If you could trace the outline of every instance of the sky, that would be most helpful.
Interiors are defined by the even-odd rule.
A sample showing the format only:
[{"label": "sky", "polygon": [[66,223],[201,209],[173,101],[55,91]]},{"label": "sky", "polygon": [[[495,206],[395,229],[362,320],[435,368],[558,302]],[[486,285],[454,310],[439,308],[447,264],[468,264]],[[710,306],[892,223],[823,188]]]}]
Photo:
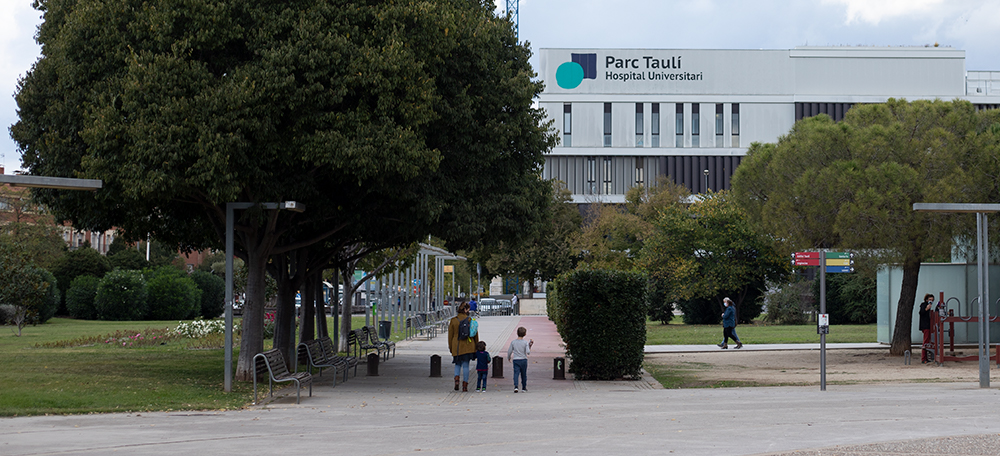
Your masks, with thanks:
[{"label": "sky", "polygon": [[[521,0],[519,12],[520,39],[529,43],[533,51],[544,48],[729,49],[789,49],[799,46],[918,46],[938,44],[966,51],[966,70],[1000,70],[1000,0]],[[9,135],[9,127],[17,121],[17,108],[13,98],[18,82],[40,56],[40,48],[34,40],[41,13],[31,8],[32,0],[0,0],[0,126],[0,159],[8,174],[20,168],[20,154]],[[505,6],[505,0],[496,2],[501,11]],[[531,62],[537,67],[537,56]]]}]

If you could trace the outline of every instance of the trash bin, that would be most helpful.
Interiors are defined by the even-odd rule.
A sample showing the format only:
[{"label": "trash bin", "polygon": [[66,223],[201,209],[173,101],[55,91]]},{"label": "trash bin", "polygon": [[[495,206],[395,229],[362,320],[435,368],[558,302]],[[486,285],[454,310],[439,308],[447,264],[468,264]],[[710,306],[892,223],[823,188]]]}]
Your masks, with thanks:
[{"label": "trash bin", "polygon": [[391,329],[392,321],[379,321],[378,335],[380,339],[387,340],[391,337]]}]

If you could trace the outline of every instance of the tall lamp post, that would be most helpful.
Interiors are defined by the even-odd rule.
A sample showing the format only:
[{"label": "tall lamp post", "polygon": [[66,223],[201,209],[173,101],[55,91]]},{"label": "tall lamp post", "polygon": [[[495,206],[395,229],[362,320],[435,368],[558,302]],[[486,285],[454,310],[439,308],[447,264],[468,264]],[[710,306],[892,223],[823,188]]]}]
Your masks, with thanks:
[{"label": "tall lamp post", "polygon": [[229,393],[232,389],[233,319],[233,268],[234,242],[233,238],[234,226],[234,210],[241,209],[246,209],[257,206],[271,210],[290,210],[296,212],[305,212],[305,206],[294,201],[288,201],[279,203],[254,203],[246,202],[226,203],[226,234],[225,247],[226,251],[225,294],[225,330],[224,391]]},{"label": "tall lamp post", "polygon": [[704,192],[707,193],[709,189],[708,181],[709,179],[709,170],[705,168],[703,172],[704,176],[705,182]]},{"label": "tall lamp post", "polygon": [[913,203],[913,210],[918,212],[975,213],[977,222],[977,246],[976,250],[979,309],[979,348],[980,388],[990,388],[990,372],[989,345],[990,341],[989,328],[989,255],[987,213],[1000,212],[1000,204],[956,203]]}]

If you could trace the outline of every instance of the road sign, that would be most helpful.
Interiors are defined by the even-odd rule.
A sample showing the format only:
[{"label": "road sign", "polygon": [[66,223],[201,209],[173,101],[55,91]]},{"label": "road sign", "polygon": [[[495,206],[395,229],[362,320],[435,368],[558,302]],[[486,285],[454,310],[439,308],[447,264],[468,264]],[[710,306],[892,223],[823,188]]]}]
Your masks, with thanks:
[{"label": "road sign", "polygon": [[797,252],[793,254],[795,259],[820,259],[820,252]]},{"label": "road sign", "polygon": [[851,253],[845,252],[827,252],[826,257],[828,259],[849,259],[853,256]]},{"label": "road sign", "polygon": [[832,259],[828,258],[826,261],[826,266],[849,266],[854,262],[849,259]]},{"label": "road sign", "polygon": [[849,266],[826,266],[826,273],[850,273],[854,272],[854,268]]},{"label": "road sign", "polygon": [[795,266],[820,266],[820,259],[796,259],[791,263]]}]

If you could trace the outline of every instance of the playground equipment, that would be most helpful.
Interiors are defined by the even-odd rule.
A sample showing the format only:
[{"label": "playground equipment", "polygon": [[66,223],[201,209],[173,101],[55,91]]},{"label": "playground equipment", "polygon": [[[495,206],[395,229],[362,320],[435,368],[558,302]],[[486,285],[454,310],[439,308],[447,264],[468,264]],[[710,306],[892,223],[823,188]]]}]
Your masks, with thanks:
[{"label": "playground equipment", "polygon": [[[974,355],[960,356],[956,355],[954,341],[955,323],[979,323],[979,316],[955,316],[955,310],[950,308],[952,301],[959,303],[958,299],[954,297],[944,300],[944,291],[940,291],[936,311],[931,317],[932,343],[923,345],[922,349],[930,351],[936,364],[941,367],[945,361],[978,361],[980,357],[978,353]],[[944,351],[944,334],[948,333],[949,343],[949,352]],[[1000,366],[1000,344],[997,344],[995,358],[998,366]],[[987,322],[1000,322],[1000,317],[987,317]],[[990,356],[987,351],[986,356]]]}]

